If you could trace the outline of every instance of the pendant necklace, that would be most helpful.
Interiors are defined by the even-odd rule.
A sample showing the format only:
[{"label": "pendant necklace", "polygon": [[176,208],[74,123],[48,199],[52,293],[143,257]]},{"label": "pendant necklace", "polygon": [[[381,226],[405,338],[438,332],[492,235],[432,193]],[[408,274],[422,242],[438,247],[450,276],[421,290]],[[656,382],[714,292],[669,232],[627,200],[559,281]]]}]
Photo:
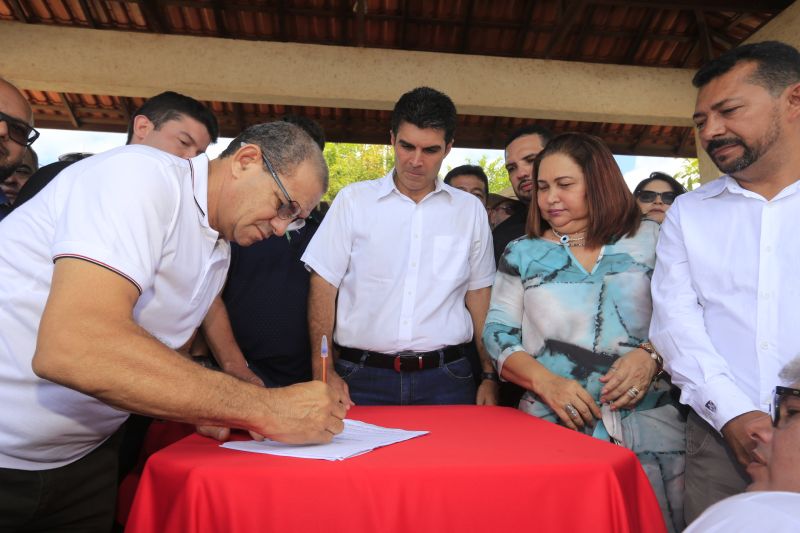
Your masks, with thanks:
[{"label": "pendant necklace", "polygon": [[550,229],[559,241],[562,246],[585,246],[585,232],[578,233],[571,237],[569,234],[562,234],[557,231],[553,228]]}]

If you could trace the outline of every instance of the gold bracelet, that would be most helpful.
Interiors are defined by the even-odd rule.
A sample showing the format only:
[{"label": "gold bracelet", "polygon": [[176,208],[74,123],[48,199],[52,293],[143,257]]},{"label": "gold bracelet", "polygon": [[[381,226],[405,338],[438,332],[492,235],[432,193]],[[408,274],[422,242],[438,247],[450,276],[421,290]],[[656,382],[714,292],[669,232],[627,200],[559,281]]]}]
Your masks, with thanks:
[{"label": "gold bracelet", "polygon": [[653,378],[653,382],[660,377],[664,370],[663,367],[663,358],[657,352],[653,345],[649,342],[643,342],[638,346],[643,350],[649,353],[651,357],[656,363],[656,372]]}]

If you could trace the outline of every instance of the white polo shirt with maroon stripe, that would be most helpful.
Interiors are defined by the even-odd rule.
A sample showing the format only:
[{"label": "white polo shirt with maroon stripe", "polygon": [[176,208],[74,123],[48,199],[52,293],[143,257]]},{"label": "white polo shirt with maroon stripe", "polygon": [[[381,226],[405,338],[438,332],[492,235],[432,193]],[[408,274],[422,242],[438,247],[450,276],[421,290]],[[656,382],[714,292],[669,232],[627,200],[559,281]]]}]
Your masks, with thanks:
[{"label": "white polo shirt with maroon stripe", "polygon": [[35,470],[55,468],[73,462],[96,448],[119,427],[128,415],[87,395],[36,377],[31,368],[40,319],[48,296],[55,259],[68,256],[89,261],[120,274],[134,284],[141,295],[134,309],[134,321],[173,350],[185,344],[202,321],[215,295],[222,289],[230,259],[230,247],[209,224],[207,213],[208,160],[204,154],[188,161],[146,146],[126,146],[88,158],[65,169],[43,190],[0,223],[0,468]]}]

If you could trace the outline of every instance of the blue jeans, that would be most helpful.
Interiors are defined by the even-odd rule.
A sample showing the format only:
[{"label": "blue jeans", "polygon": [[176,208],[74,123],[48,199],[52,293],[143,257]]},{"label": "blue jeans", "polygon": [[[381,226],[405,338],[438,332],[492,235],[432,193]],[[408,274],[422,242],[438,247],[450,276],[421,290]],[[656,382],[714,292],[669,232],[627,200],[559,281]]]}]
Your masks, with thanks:
[{"label": "blue jeans", "polygon": [[377,368],[364,365],[365,355],[359,364],[337,358],[334,368],[348,385],[351,399],[358,405],[423,405],[446,404],[474,404],[476,399],[476,388],[472,373],[470,362],[465,357],[433,369],[405,372],[398,372],[392,369]]}]

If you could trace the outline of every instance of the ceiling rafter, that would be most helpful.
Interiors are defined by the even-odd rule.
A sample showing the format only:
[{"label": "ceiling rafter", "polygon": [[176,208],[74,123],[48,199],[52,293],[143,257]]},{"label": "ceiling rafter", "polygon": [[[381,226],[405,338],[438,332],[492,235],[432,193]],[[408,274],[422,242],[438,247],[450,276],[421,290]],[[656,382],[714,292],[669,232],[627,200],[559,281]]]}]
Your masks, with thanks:
[{"label": "ceiling rafter", "polygon": [[587,34],[589,31],[596,6],[590,4],[586,7],[582,22],[576,34],[575,44],[574,45],[570,57],[574,59],[580,57]]},{"label": "ceiling rafter", "polygon": [[466,13],[463,25],[461,30],[462,34],[460,49],[461,53],[467,53],[469,43],[469,39],[471,27],[474,0],[468,0],[466,7]]},{"label": "ceiling rafter", "polygon": [[532,26],[532,15],[535,4],[535,0],[528,0],[525,4],[520,26],[519,27],[516,38],[514,48],[517,56],[522,56],[524,48],[526,37]]},{"label": "ceiling rafter", "polygon": [[78,4],[83,13],[83,14],[87,21],[89,26],[94,29],[98,27],[92,15],[92,13],[86,0],[78,0]]},{"label": "ceiling rafter", "polygon": [[709,29],[706,20],[705,16],[702,10],[696,9],[694,12],[698,30],[698,41],[702,51],[705,62],[712,60],[714,56],[713,46],[712,46]]},{"label": "ceiling rafter", "polygon": [[209,7],[213,14],[218,36],[224,38],[226,38],[230,36],[227,26],[225,14],[226,6],[224,0],[214,0],[213,4]]},{"label": "ceiling rafter", "polygon": [[592,0],[593,3],[600,5],[617,5],[629,7],[636,7],[691,11],[697,9],[705,11],[718,11],[723,10],[727,11],[746,12],[778,13],[793,3],[794,0],[665,0]]},{"label": "ceiling rafter", "polygon": [[355,6],[356,12],[356,23],[357,27],[356,38],[356,45],[362,48],[366,46],[366,0],[356,0]]},{"label": "ceiling rafter", "polygon": [[660,14],[660,10],[654,9],[646,11],[644,19],[639,27],[639,30],[631,43],[625,56],[624,62],[627,64],[633,64],[637,53],[646,36],[651,30],[650,28],[656,16]]},{"label": "ceiling rafter", "polygon": [[557,50],[567,37],[576,19],[582,12],[588,0],[575,0],[569,4],[569,6],[564,8],[560,22],[553,32],[551,40],[543,55],[547,59],[551,59],[555,50]]},{"label": "ceiling rafter", "polygon": [[401,49],[405,48],[406,40],[406,32],[408,20],[408,0],[402,0],[401,6],[400,17],[400,24],[398,32],[398,44]]},{"label": "ceiling rafter", "polygon": [[68,98],[67,94],[62,92],[63,93],[58,93],[64,107],[71,123],[74,129],[81,129],[81,122],[78,118]]},{"label": "ceiling rafter", "polygon": [[144,15],[154,31],[158,33],[164,33],[168,34],[173,32],[163,16],[158,2],[154,0],[137,0],[137,2],[141,8]]},{"label": "ceiling rafter", "polygon": [[26,23],[31,23],[23,8],[18,0],[7,0],[10,6],[15,18],[21,22]]}]

